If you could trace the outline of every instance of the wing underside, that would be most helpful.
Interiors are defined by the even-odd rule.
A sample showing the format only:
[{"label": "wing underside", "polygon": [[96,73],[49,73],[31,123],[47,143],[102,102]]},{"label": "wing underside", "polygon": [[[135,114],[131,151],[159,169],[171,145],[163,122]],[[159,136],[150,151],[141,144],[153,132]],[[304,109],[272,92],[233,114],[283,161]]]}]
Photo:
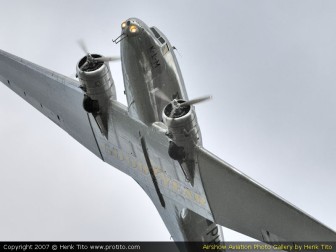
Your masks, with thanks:
[{"label": "wing underside", "polygon": [[25,60],[0,50],[0,80],[16,93],[59,126],[66,131],[79,142],[99,157],[102,158],[96,139],[92,129],[90,118],[82,106],[83,97],[83,93],[79,86],[78,82],[62,75],[51,71]]},{"label": "wing underside", "polygon": [[336,233],[295,207],[274,194],[231,166],[204,149],[199,147],[198,152],[198,159],[202,181],[206,195],[216,223],[249,236],[258,240],[267,242],[286,241],[336,241]]}]

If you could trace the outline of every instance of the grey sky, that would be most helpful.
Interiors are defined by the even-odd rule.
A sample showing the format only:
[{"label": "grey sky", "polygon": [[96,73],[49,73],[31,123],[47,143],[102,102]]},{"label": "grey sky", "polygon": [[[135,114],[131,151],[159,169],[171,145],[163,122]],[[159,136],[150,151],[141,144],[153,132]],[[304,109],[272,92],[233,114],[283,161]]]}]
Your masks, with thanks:
[{"label": "grey sky", "polygon": [[[205,147],[226,161],[328,226],[335,230],[336,129],[336,70],[336,3],[332,1],[129,1],[34,1],[0,1],[2,12],[0,16],[0,48],[45,67],[69,76],[75,72],[75,64],[83,56],[75,41],[84,38],[90,51],[107,55],[119,55],[119,48],[110,41],[119,35],[121,22],[130,17],[138,17],[149,25],[158,27],[179,50],[178,58],[190,98],[212,93],[214,99],[196,107]],[[4,86],[0,84],[0,201],[0,240],[169,240],[170,236],[150,200],[132,179],[102,162],[55,125]],[[112,63],[111,68],[118,92],[118,100],[125,102],[120,63]],[[244,239],[233,233],[225,232],[226,239]]]}]

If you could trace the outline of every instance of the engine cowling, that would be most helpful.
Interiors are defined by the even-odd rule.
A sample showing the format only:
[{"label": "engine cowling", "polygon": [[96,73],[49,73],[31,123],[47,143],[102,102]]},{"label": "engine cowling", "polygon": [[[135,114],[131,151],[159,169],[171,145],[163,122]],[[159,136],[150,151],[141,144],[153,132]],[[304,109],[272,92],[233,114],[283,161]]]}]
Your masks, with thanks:
[{"label": "engine cowling", "polygon": [[[169,146],[168,152],[171,158],[179,162],[186,177],[192,184],[193,182],[195,167],[195,147],[202,144],[200,129],[197,120],[196,114],[193,107],[189,105],[180,108],[175,110],[172,115],[173,108],[173,104],[169,103],[163,110],[163,122],[167,125],[168,129],[167,135],[171,140]],[[177,100],[176,102],[181,103],[185,102],[182,100]]]},{"label": "engine cowling", "polygon": [[[109,66],[106,62],[98,61],[94,60],[103,56],[96,54],[91,54],[90,56],[86,56],[81,59],[78,63],[76,69],[78,78],[82,88],[85,93],[83,101],[83,107],[87,112],[92,114],[96,120],[101,131],[107,137],[108,127],[108,110],[110,101],[116,99],[116,92],[113,79],[111,73]],[[88,57],[93,57],[89,60]]]},{"label": "engine cowling", "polygon": [[[183,146],[187,148],[191,146],[201,144],[201,137],[196,115],[193,107],[189,105],[181,108],[181,109],[175,111],[175,114],[171,115],[173,108],[172,102],[164,108],[163,115],[163,119],[168,128],[171,139],[179,146]],[[185,101],[179,99],[177,102],[181,104]]]}]

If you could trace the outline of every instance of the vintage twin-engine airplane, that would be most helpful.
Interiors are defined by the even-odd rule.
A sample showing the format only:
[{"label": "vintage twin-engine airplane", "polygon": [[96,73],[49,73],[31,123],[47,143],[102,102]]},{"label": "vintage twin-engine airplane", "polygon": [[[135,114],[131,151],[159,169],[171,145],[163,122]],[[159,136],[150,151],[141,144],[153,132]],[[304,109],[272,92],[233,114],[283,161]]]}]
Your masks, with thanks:
[{"label": "vintage twin-engine airplane", "polygon": [[210,97],[189,100],[173,49],[166,37],[155,27],[149,27],[139,19],[131,18],[121,24],[122,31],[115,43],[121,43],[121,60],[128,108],[117,101],[115,89],[108,62],[116,58],[90,54],[83,43],[81,45],[86,54],[77,64],[77,75],[79,82],[0,50],[0,80],[11,89],[66,131],[79,142],[103,160],[132,177],[143,189],[152,200],[169,231],[175,241],[200,241],[208,243],[216,243],[223,240],[221,225],[261,241],[267,242],[278,241],[336,241],[336,233],[257,183],[203,148],[201,134],[193,105]]}]

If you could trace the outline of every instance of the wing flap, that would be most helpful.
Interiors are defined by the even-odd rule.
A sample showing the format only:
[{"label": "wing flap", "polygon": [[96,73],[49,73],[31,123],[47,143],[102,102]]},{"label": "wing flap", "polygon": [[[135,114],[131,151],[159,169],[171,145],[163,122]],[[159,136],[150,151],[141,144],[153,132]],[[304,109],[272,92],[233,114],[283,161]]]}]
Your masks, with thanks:
[{"label": "wing flap", "polygon": [[295,207],[260,185],[228,164],[218,158],[203,148],[198,148],[198,159],[201,177],[206,195],[216,223],[249,236],[258,240],[267,242],[274,241],[336,241],[336,233]]},{"label": "wing flap", "polygon": [[67,132],[79,142],[99,157],[102,158],[100,151],[93,133],[90,120],[87,113],[82,107],[83,93],[76,81],[57,73],[51,71],[42,67],[0,50],[0,81],[19,95],[38,110]]}]

